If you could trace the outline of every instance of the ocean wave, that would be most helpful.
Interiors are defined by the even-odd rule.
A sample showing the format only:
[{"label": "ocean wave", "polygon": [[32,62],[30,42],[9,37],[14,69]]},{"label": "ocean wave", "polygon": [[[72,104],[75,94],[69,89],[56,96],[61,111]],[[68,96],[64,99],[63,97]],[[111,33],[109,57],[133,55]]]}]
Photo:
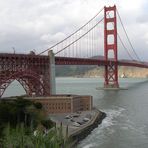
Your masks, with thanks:
[{"label": "ocean wave", "polygon": [[122,116],[122,113],[125,109],[121,107],[115,107],[112,109],[103,110],[107,115],[107,116],[98,127],[94,130],[93,130],[91,135],[90,135],[85,139],[81,142],[79,146],[82,148],[94,148],[98,147],[98,142],[99,140],[99,145],[103,145],[101,144],[105,141],[106,137],[107,136],[112,135],[115,131],[113,130],[115,129],[111,127],[113,126],[118,122],[115,119],[120,116]]}]

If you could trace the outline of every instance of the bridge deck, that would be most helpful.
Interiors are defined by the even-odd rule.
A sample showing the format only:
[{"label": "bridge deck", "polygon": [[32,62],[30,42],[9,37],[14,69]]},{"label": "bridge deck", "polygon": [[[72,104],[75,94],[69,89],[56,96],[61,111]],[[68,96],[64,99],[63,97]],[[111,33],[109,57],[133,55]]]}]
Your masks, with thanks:
[{"label": "bridge deck", "polygon": [[[114,61],[113,60],[109,60],[107,63],[103,58],[94,59],[90,58],[80,58],[64,57],[55,57],[55,64],[58,65],[97,65],[102,66],[110,63],[114,63]],[[45,55],[40,55],[24,54],[13,54],[5,53],[1,53],[0,56],[0,64],[2,64],[1,61],[5,59],[5,60],[12,59],[17,63],[17,61],[21,61],[23,62],[25,60],[30,61],[30,63],[36,63],[45,64],[45,65],[49,63],[49,57]],[[119,66],[130,66],[144,68],[148,68],[148,62],[143,62],[127,60],[119,60],[118,63]]]}]

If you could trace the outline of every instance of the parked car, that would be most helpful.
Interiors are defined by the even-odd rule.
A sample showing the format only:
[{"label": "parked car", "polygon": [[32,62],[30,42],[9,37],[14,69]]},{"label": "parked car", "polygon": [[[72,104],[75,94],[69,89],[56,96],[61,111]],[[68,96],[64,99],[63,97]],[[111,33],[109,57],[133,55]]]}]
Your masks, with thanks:
[{"label": "parked car", "polygon": [[71,119],[73,117],[71,115],[67,115],[66,117],[65,115],[65,119]]},{"label": "parked car", "polygon": [[81,125],[77,122],[73,122],[73,125],[77,127],[79,127]]},{"label": "parked car", "polygon": [[90,121],[90,119],[85,117],[83,120],[83,121],[88,122],[86,121]]},{"label": "parked car", "polygon": [[71,116],[75,117],[79,117],[81,115],[77,114],[74,114]]},{"label": "parked car", "polygon": [[79,123],[81,125],[85,124],[85,121],[77,121],[77,123]]},{"label": "parked car", "polygon": [[70,119],[71,122],[76,122],[72,119]]}]

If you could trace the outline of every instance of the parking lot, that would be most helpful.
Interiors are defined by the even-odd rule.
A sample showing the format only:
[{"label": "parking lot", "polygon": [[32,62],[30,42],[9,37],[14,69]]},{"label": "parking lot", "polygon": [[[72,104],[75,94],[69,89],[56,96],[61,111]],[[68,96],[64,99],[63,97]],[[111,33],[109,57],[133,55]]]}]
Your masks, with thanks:
[{"label": "parking lot", "polygon": [[50,113],[49,118],[55,122],[56,122],[57,126],[59,126],[62,122],[63,128],[63,130],[66,129],[67,124],[68,126],[69,133],[73,132],[73,131],[83,127],[84,126],[90,122],[94,117],[96,113],[95,111],[80,111],[82,112],[75,113],[71,113],[55,114],[51,114]]}]

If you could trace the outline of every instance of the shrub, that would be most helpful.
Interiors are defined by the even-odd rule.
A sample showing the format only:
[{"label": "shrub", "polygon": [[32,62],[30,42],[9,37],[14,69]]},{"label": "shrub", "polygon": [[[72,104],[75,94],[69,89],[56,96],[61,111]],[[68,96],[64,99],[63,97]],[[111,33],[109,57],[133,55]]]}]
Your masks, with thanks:
[{"label": "shrub", "polygon": [[42,109],[42,104],[39,102],[35,102],[34,105],[36,109]]}]

